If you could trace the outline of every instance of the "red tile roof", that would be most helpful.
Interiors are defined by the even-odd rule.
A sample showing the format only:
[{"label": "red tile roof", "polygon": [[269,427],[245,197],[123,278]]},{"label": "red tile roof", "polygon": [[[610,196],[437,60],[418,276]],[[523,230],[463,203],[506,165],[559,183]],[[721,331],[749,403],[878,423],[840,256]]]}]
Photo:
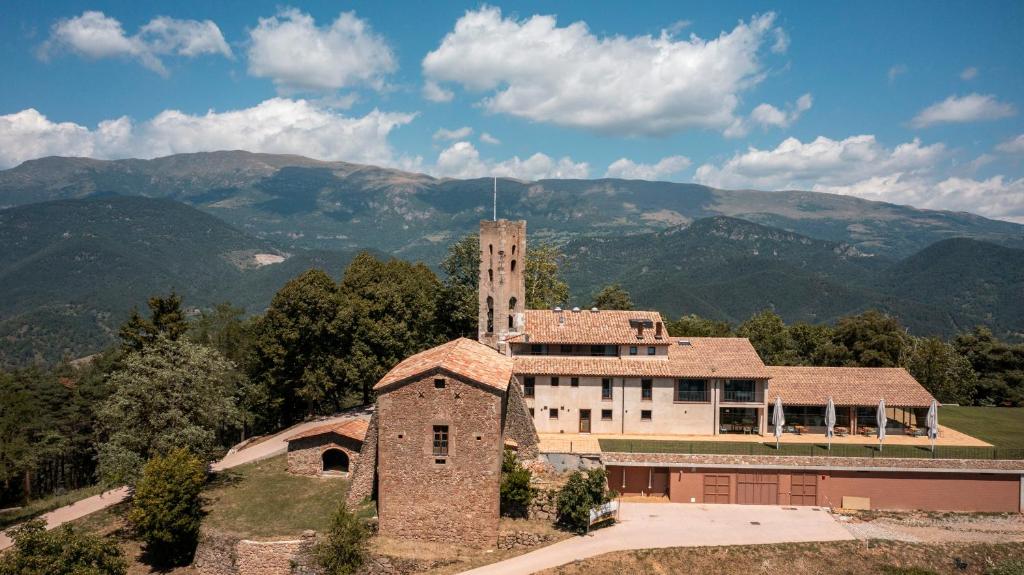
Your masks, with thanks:
[{"label": "red tile roof", "polygon": [[[565,310],[557,312],[552,310],[525,310],[525,333],[510,337],[509,341],[520,343],[536,343],[589,345],[606,344],[627,345],[639,342],[650,345],[669,342],[667,332],[663,330],[663,339],[655,339],[655,326],[662,321],[660,313],[649,311],[631,311],[603,310],[596,312],[585,310],[577,311]],[[650,324],[644,328],[643,338],[637,339],[637,328],[630,326],[630,320],[644,320]]]},{"label": "red tile roof", "polygon": [[506,390],[512,375],[512,359],[481,343],[465,338],[459,338],[411,356],[395,366],[373,387],[376,391],[393,384],[406,380],[435,369],[442,369],[476,382],[502,391]]},{"label": "red tile roof", "polygon": [[331,433],[350,438],[360,442],[364,440],[368,427],[368,421],[364,419],[356,419],[328,424],[312,428],[287,438],[286,441],[290,442],[299,439]]},{"label": "red tile roof", "polygon": [[933,399],[932,395],[926,390],[903,368],[812,367],[798,367],[768,366],[771,377],[768,388],[768,403],[774,402],[777,395],[781,397],[784,405],[826,405],[829,395],[837,405],[852,406],[856,405],[865,406],[877,405],[882,398],[887,405],[905,407],[928,407]]},{"label": "red tile roof", "polygon": [[[632,377],[718,378],[733,379],[765,379],[769,377],[767,369],[747,338],[727,338],[695,337],[691,338],[665,338],[670,345],[668,357],[658,356],[647,358],[624,357],[544,356],[513,356],[515,374],[537,375]],[[680,345],[683,340],[689,345]]]}]

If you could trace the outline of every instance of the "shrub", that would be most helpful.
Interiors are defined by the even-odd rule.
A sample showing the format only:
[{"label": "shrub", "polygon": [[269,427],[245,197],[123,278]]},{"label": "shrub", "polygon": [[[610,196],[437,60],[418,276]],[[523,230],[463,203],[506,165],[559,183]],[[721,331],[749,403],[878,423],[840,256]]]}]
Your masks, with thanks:
[{"label": "shrub", "polygon": [[1024,575],[1024,559],[1014,559],[1002,562],[986,572],[986,575]]},{"label": "shrub", "polygon": [[7,575],[126,575],[127,564],[119,547],[111,540],[78,530],[68,524],[52,531],[46,531],[44,520],[34,519],[8,531],[14,542],[13,548],[0,556],[0,573]]},{"label": "shrub", "polygon": [[202,508],[201,491],[206,479],[205,463],[182,447],[165,456],[156,456],[145,465],[141,478],[135,488],[132,506],[128,516],[137,533],[147,543],[146,552],[155,563],[178,565],[190,562],[198,540],[199,529],[203,513]]},{"label": "shrub", "polygon": [[505,449],[502,467],[502,479],[500,489],[500,506],[502,515],[514,517],[526,517],[528,509],[534,494],[530,484],[532,475],[530,471],[521,465],[514,450]]},{"label": "shrub", "polygon": [[577,471],[572,473],[564,486],[560,489],[557,499],[557,523],[564,528],[579,533],[585,532],[589,525],[589,512],[594,507],[608,502],[612,495],[607,489],[606,475],[604,468],[593,468],[584,473]]},{"label": "shrub", "polygon": [[356,572],[363,564],[366,557],[369,531],[354,513],[349,512],[343,501],[334,516],[325,540],[317,544],[314,551],[317,562],[323,569],[326,575],[349,575]]}]

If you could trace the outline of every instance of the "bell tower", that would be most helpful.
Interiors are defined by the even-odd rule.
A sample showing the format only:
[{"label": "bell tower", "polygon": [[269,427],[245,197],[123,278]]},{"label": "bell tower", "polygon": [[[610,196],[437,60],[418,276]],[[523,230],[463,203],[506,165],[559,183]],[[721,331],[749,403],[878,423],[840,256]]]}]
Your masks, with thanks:
[{"label": "bell tower", "polygon": [[503,353],[509,353],[504,342],[509,335],[521,332],[524,328],[525,318],[525,282],[526,222],[522,220],[514,221],[501,219],[492,221],[486,220],[480,221],[480,235],[479,302],[478,325],[479,341]]}]

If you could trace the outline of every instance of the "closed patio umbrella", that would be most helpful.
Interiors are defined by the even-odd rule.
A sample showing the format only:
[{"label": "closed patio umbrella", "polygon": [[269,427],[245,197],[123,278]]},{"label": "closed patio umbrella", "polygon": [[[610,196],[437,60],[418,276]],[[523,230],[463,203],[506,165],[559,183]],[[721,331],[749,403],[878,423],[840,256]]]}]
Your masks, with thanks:
[{"label": "closed patio umbrella", "polygon": [[938,435],[938,425],[937,402],[934,398],[931,402],[926,419],[926,424],[928,431],[928,435],[931,441],[931,449],[934,453],[935,445],[935,441]]},{"label": "closed patio umbrella", "polygon": [[830,396],[827,403],[825,415],[826,433],[828,440],[828,449],[831,450],[831,440],[834,434],[834,428],[836,421],[835,406],[832,397]]},{"label": "closed patio umbrella", "polygon": [[878,434],[880,452],[882,450],[882,446],[886,435],[886,431],[887,419],[885,402],[883,398],[879,403],[877,414],[876,419],[877,417]]},{"label": "closed patio umbrella", "polygon": [[785,424],[785,419],[783,411],[781,396],[777,396],[774,405],[772,419],[772,423],[774,426],[774,432],[777,442],[777,449],[779,449],[779,444],[783,431],[783,427]]}]

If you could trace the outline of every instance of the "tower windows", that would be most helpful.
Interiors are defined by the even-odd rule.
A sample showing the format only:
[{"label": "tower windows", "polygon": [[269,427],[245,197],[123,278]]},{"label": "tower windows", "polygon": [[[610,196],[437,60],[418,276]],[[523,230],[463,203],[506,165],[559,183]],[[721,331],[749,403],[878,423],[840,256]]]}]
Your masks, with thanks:
[{"label": "tower windows", "polygon": [[492,297],[488,296],[486,301],[487,305],[487,333],[494,333],[494,302]]},{"label": "tower windows", "polygon": [[511,297],[509,301],[508,308],[509,315],[508,316],[508,329],[513,331],[514,327],[514,318],[516,311],[517,300],[515,297]]},{"label": "tower windows", "polygon": [[515,272],[516,271],[517,261],[514,259],[512,259],[510,263],[510,268],[511,272]]}]

